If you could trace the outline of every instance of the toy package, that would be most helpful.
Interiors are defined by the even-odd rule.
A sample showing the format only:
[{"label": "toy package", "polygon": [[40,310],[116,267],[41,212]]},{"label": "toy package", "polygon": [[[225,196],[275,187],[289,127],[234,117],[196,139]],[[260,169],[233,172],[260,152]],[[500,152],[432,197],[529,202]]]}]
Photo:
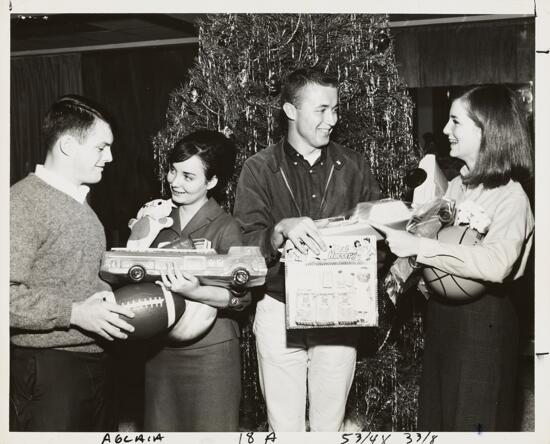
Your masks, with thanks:
[{"label": "toy package", "polygon": [[354,208],[347,212],[338,216],[316,220],[315,223],[320,232],[323,236],[334,235],[351,235],[355,236],[368,235],[374,235],[378,241],[383,239],[379,232],[370,226],[370,221],[386,225],[392,228],[404,230],[407,222],[411,218],[412,211],[405,203],[399,200],[388,198],[378,200],[358,203]]},{"label": "toy package", "polygon": [[324,237],[328,250],[317,255],[310,251],[306,256],[301,253],[288,241],[284,249],[285,260],[286,308],[286,327],[291,329],[378,326],[377,277],[377,264],[376,237],[372,235],[360,236],[328,236]]}]

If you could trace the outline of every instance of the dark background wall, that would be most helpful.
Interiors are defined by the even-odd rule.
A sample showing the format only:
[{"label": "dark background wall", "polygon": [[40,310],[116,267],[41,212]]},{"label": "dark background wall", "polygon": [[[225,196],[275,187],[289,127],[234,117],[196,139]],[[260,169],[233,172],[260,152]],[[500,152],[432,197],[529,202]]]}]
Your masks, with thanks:
[{"label": "dark background wall", "polygon": [[534,80],[535,40],[534,18],[526,19],[444,25],[436,25],[391,29],[395,39],[396,57],[400,65],[400,72],[410,88],[431,87],[444,87],[473,84],[494,83],[519,84]]},{"label": "dark background wall", "polygon": [[169,93],[187,80],[187,72],[193,61],[198,48],[194,45],[177,47],[165,47],[86,54],[82,56],[83,93],[101,103],[115,116],[115,142],[113,150],[114,161],[106,170],[103,180],[92,189],[92,205],[105,225],[109,227],[108,242],[115,246],[125,244],[128,232],[127,225],[129,219],[135,215],[140,206],[148,200],[159,197],[160,187],[153,168],[154,163],[151,139],[164,124],[168,103]]},{"label": "dark background wall", "polygon": [[61,95],[69,93],[82,94],[81,56],[77,54],[67,55],[36,57],[16,58],[11,60],[10,121],[11,144],[10,169],[10,178],[13,183],[26,176],[28,172],[34,170],[34,165],[43,162],[45,151],[40,139],[40,131],[42,117],[55,99]]}]

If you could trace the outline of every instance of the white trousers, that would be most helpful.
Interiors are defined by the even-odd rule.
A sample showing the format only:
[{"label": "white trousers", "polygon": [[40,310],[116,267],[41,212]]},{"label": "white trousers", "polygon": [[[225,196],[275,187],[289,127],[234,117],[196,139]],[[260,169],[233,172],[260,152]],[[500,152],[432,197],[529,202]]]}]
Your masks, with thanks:
[{"label": "white trousers", "polygon": [[260,384],[266,404],[270,430],[278,432],[306,432],[306,395],[309,402],[309,425],[311,431],[340,431],[343,424],[347,397],[354,377],[358,332],[355,328],[286,330],[285,321],[285,304],[267,295],[257,304],[253,330],[256,337]]}]

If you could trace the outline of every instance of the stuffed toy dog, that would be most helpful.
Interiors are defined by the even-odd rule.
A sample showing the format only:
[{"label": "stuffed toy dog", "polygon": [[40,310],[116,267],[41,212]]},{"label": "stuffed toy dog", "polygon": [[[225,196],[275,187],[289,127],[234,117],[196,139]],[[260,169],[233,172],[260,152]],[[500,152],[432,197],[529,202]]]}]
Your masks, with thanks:
[{"label": "stuffed toy dog", "polygon": [[168,217],[175,206],[170,199],[164,200],[160,199],[156,199],[145,204],[138,212],[137,217],[130,220],[128,226],[131,231],[126,247],[132,250],[138,250],[148,248],[162,229],[167,228],[173,225],[173,219]]}]

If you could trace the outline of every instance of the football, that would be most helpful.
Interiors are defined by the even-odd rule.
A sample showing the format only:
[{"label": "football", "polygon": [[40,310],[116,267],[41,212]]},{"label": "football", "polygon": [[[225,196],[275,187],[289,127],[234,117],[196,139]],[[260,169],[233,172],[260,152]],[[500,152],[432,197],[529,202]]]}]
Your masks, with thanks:
[{"label": "football", "polygon": [[135,315],[133,319],[120,315],[135,328],[134,333],[127,332],[129,340],[140,340],[150,338],[165,331],[175,323],[181,316],[185,310],[185,300],[182,296],[173,293],[154,283],[142,283],[140,284],[133,284],[124,286],[114,291],[115,300],[118,304],[126,307],[132,310]]},{"label": "football", "polygon": [[[429,290],[438,295],[458,301],[465,301],[473,299],[481,295],[486,290],[486,283],[476,280],[468,279],[448,273],[433,267],[427,267],[423,269],[423,276],[425,283]],[[438,233],[437,238],[440,242],[447,243],[458,244],[472,246],[479,244],[485,236],[466,226],[450,226],[443,229]]]}]

